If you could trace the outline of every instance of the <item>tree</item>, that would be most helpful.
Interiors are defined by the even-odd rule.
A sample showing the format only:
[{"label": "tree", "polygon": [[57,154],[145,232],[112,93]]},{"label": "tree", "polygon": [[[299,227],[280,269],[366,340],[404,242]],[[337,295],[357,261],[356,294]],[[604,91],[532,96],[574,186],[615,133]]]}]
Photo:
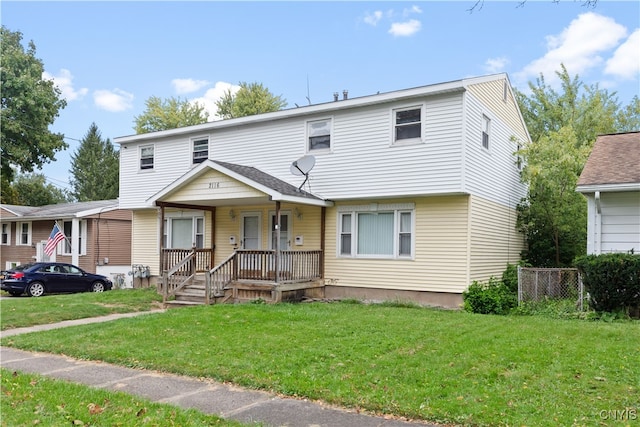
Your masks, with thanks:
[{"label": "tree", "polygon": [[529,82],[530,96],[516,91],[517,100],[533,142],[518,152],[525,162],[521,179],[530,186],[527,198],[521,202],[518,208],[518,222],[520,230],[526,234],[528,249],[522,256],[534,266],[570,266],[574,258],[586,251],[586,207],[584,198],[575,191],[575,186],[597,136],[625,130],[624,126],[632,126],[640,120],[636,100],[629,106],[623,109],[614,93],[601,89],[596,85],[584,85],[577,75],[572,79],[563,65],[557,74],[560,80],[560,92],[547,85],[542,74],[534,83]]},{"label": "tree", "polygon": [[42,76],[44,69],[42,61],[35,57],[36,49],[34,44],[31,40],[26,51],[22,45],[22,32],[12,32],[3,25],[0,31],[1,59],[1,85],[2,89],[0,119],[0,135],[2,142],[0,149],[1,172],[5,181],[11,184],[16,169],[30,172],[55,158],[55,152],[68,148],[62,134],[51,133],[48,128],[66,105],[66,101],[60,98],[61,93],[52,80],[43,80]]},{"label": "tree", "polygon": [[632,100],[631,103],[619,112],[616,118],[616,127],[619,132],[632,132],[640,130],[640,99],[637,94]]},{"label": "tree", "polygon": [[24,206],[41,206],[60,203],[65,203],[71,201],[71,198],[66,191],[58,188],[51,184],[47,184],[46,178],[43,174],[35,173],[30,174],[23,174],[17,175],[15,180],[12,186],[14,199],[5,203]]},{"label": "tree", "polygon": [[72,176],[71,182],[73,196],[79,201],[109,200],[117,198],[119,193],[119,154],[109,139],[103,140],[96,124],[92,123],[76,152],[71,155],[71,168],[70,172]]},{"label": "tree", "polygon": [[134,130],[139,134],[178,128],[181,127],[206,123],[209,116],[205,109],[201,104],[195,103],[191,103],[187,100],[173,97],[163,100],[158,97],[152,96],[145,101],[146,109],[142,114],[134,118]]},{"label": "tree", "polygon": [[275,96],[265,87],[261,84],[257,83],[253,83],[239,82],[240,89],[234,94],[228,89],[223,96],[216,104],[218,111],[218,115],[224,119],[228,119],[270,112],[274,112],[284,108],[287,104],[286,100],[279,96]]}]

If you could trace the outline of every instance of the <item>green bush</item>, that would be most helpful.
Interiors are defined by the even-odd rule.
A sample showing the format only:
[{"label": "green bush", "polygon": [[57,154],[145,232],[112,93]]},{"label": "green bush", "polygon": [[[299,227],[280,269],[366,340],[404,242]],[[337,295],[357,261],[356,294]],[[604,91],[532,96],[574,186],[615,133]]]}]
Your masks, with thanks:
[{"label": "green bush", "polygon": [[592,309],[598,312],[605,312],[612,313],[623,311],[637,317],[640,306],[640,255],[617,253],[598,255],[588,255],[577,258],[575,263],[582,276],[584,286],[589,295],[589,303]]},{"label": "green bush", "polygon": [[488,282],[484,283],[474,281],[467,290],[463,292],[463,307],[465,311],[483,314],[508,314],[513,308],[517,306],[517,297],[515,293],[511,291],[505,283],[492,277]]}]

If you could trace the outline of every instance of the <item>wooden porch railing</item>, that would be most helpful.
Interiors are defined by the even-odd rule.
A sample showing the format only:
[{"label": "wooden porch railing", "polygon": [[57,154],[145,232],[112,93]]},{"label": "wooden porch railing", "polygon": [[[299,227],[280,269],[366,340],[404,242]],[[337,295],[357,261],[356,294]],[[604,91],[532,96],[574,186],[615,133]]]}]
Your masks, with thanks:
[{"label": "wooden porch railing", "polygon": [[189,250],[185,249],[164,249],[162,252],[162,264],[163,268],[161,288],[162,287],[163,302],[166,302],[169,297],[173,296],[181,289],[192,282],[197,272],[205,272],[209,270],[213,257],[213,250],[193,248]]},{"label": "wooden porch railing", "polygon": [[206,294],[207,304],[211,297],[224,295],[224,288],[234,280],[244,280],[265,281],[279,283],[291,283],[315,280],[321,278],[322,250],[301,251],[247,250],[237,250],[224,261],[206,274]]}]

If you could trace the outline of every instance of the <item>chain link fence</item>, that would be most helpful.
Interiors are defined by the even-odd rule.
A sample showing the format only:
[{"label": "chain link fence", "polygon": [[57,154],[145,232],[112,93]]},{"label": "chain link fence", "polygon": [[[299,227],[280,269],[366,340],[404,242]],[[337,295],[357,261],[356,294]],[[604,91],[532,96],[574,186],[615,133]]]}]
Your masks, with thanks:
[{"label": "chain link fence", "polygon": [[584,288],[581,277],[577,269],[571,268],[540,268],[518,267],[518,304],[525,302],[535,302],[552,299],[556,300],[569,299],[576,301],[576,308],[583,312],[585,295]]}]

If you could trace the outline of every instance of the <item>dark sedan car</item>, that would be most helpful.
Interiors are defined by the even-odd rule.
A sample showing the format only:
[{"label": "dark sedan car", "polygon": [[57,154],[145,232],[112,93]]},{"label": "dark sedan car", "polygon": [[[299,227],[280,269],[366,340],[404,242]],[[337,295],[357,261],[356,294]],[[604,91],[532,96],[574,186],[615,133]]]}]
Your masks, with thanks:
[{"label": "dark sedan car", "polygon": [[21,265],[2,273],[2,278],[0,288],[13,296],[18,296],[26,292],[29,296],[38,297],[48,293],[100,292],[112,289],[112,283],[107,277],[86,272],[74,265],[63,263],[40,262]]}]

